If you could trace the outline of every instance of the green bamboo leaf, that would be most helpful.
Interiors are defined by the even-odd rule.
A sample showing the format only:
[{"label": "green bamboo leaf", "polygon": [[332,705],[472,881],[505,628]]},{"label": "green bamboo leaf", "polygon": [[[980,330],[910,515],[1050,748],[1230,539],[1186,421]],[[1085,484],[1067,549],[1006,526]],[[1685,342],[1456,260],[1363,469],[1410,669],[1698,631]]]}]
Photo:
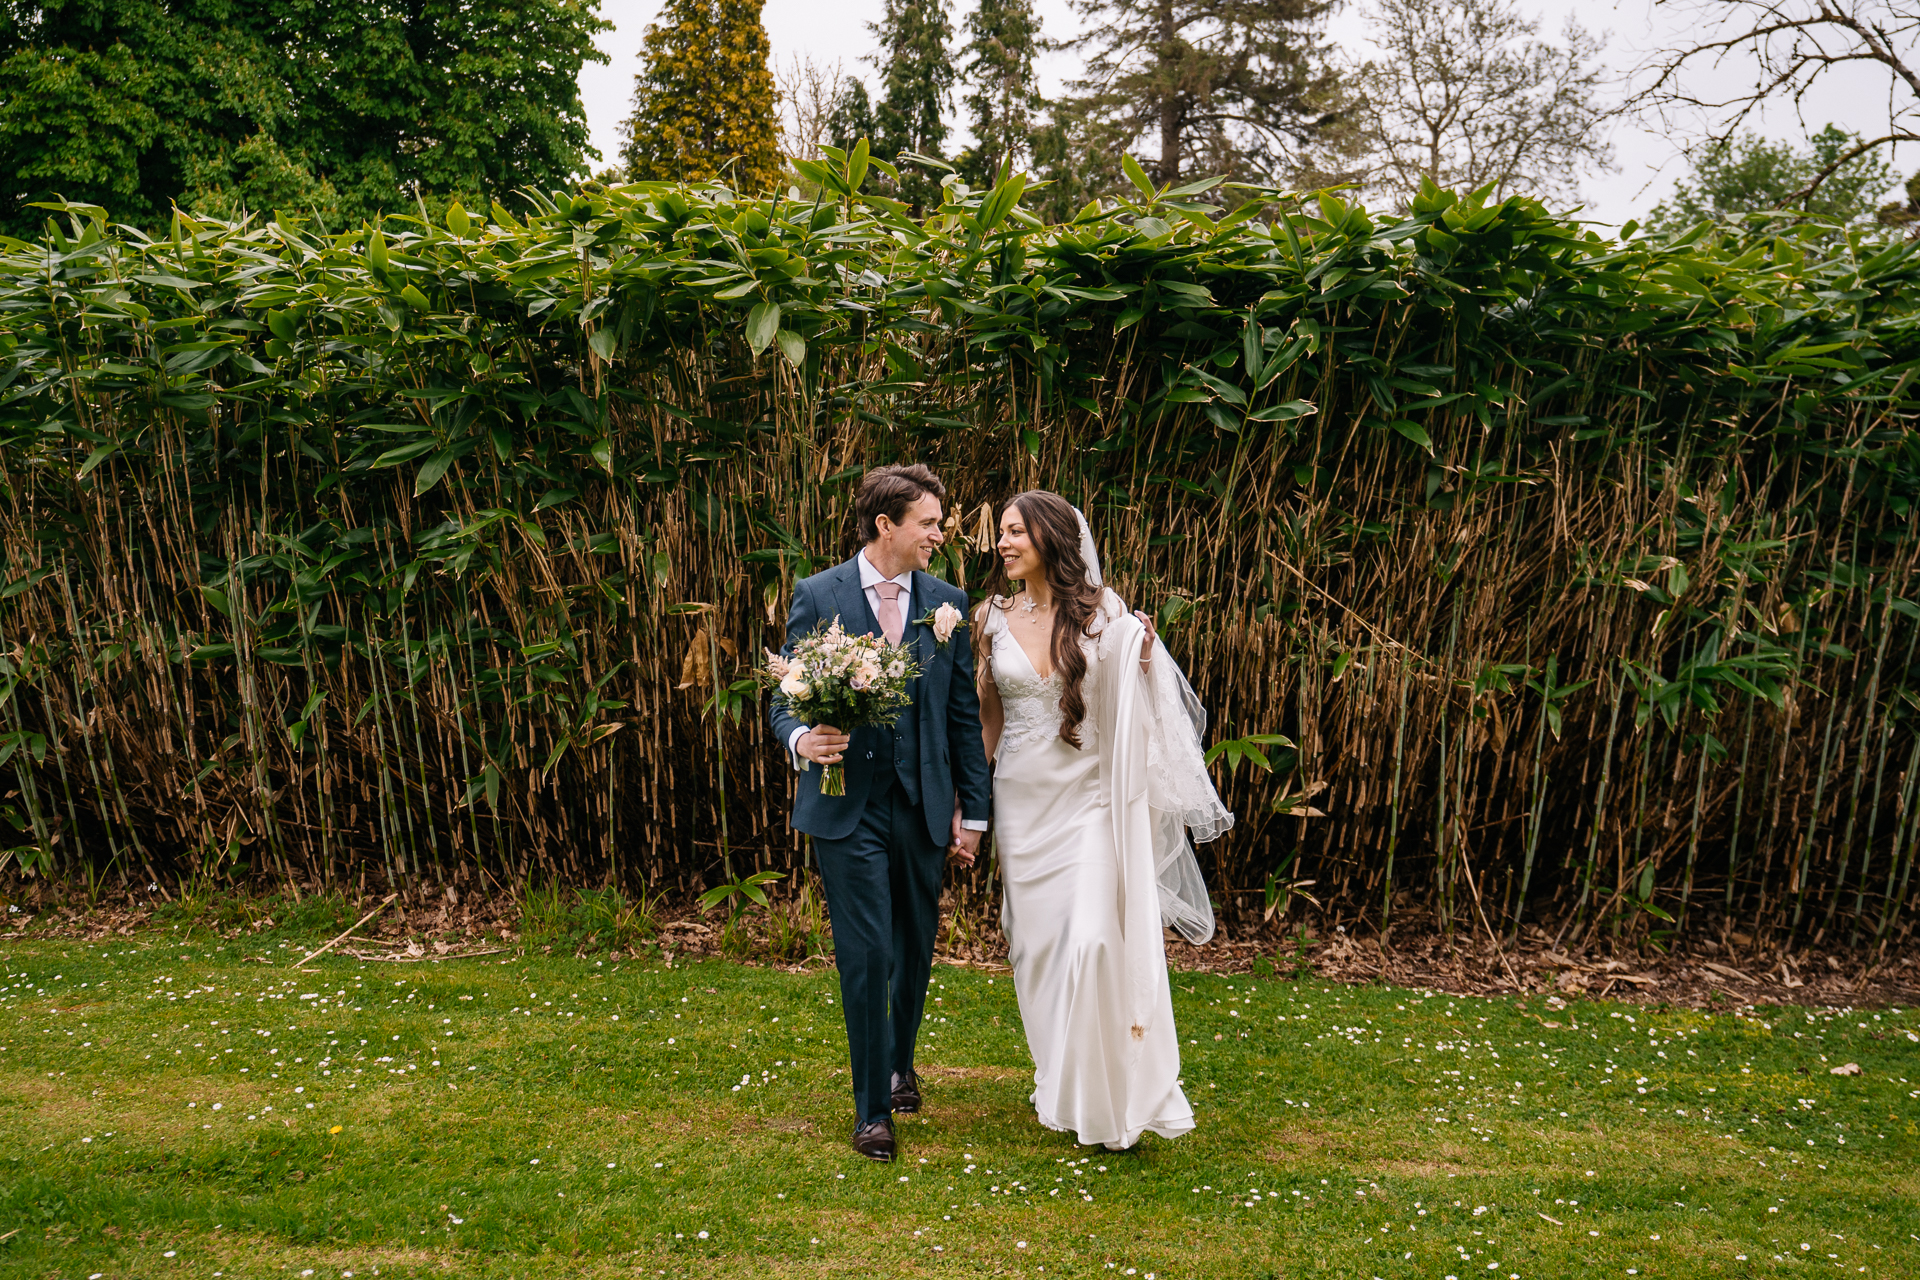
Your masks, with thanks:
[{"label": "green bamboo leaf", "polygon": [[573,271],[578,268],[578,262],[570,254],[537,262],[515,269],[508,277],[508,282],[517,287],[535,283],[553,276]]},{"label": "green bamboo leaf", "polygon": [[1156,188],[1138,162],[1130,154],[1122,152],[1122,167],[1126,176],[1149,202],[1153,201],[1156,195]]},{"label": "green bamboo leaf", "polygon": [[1002,222],[1017,203],[1027,184],[1027,176],[1023,173],[1014,175],[997,186],[983,203],[978,217],[981,234],[989,233]]},{"label": "green bamboo leaf", "polygon": [[746,330],[750,349],[756,356],[762,353],[774,340],[779,330],[781,308],[777,302],[765,301],[752,308],[748,314]]},{"label": "green bamboo leaf", "polygon": [[114,455],[121,448],[118,441],[103,444],[93,449],[75,474],[75,480],[84,479]]},{"label": "green bamboo leaf", "polygon": [[393,466],[420,456],[435,449],[437,442],[430,437],[388,450],[379,455],[371,465],[376,468]]},{"label": "green bamboo leaf", "polygon": [[1242,340],[1242,356],[1243,368],[1249,383],[1257,388],[1261,383],[1263,355],[1262,328],[1250,317],[1243,329]]},{"label": "green bamboo leaf", "polygon": [[1286,421],[1316,413],[1318,408],[1312,401],[1294,400],[1255,411],[1248,415],[1251,420],[1260,421]]},{"label": "green bamboo leaf", "polygon": [[786,359],[796,368],[804,366],[808,345],[802,336],[790,330],[780,329],[776,335],[776,341]]},{"label": "green bamboo leaf", "polygon": [[1197,366],[1189,366],[1188,372],[1203,383],[1222,399],[1236,406],[1244,406],[1246,402],[1246,394],[1237,387]]},{"label": "green bamboo leaf", "polygon": [[409,284],[401,289],[399,296],[415,309],[423,311],[431,309],[431,305],[426,295],[413,285]]},{"label": "green bamboo leaf", "polygon": [[829,165],[816,161],[794,158],[789,161],[798,173],[821,187],[843,197],[851,193],[843,174],[834,171]]},{"label": "green bamboo leaf", "polygon": [[453,449],[449,448],[440,451],[424,463],[417,474],[414,489],[414,496],[421,496],[436,486],[452,464],[457,455]]},{"label": "green bamboo leaf", "polygon": [[1433,450],[1432,441],[1427,431],[1417,423],[1407,419],[1396,419],[1387,424],[1393,430],[1431,454]]}]

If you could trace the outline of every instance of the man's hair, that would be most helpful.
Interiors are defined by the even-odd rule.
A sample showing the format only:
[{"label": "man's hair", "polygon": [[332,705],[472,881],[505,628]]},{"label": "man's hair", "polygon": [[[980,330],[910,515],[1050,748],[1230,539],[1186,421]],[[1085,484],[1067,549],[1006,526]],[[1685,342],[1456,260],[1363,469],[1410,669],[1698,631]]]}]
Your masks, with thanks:
[{"label": "man's hair", "polygon": [[923,464],[881,466],[868,471],[863,478],[855,499],[854,510],[856,540],[862,547],[880,537],[876,519],[883,515],[896,524],[902,521],[908,509],[922,498],[931,495],[944,503],[948,493],[936,474]]}]

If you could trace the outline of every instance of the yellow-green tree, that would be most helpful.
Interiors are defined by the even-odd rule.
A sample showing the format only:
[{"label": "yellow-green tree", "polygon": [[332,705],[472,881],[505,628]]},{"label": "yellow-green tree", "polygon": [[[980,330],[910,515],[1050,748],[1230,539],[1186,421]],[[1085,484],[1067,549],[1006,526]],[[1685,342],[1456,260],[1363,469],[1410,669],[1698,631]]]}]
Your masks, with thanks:
[{"label": "yellow-green tree", "polygon": [[667,0],[658,21],[647,29],[644,52],[645,68],[636,78],[633,112],[625,124],[622,159],[633,180],[699,180],[721,178],[739,192],[760,193],[777,184],[783,173],[774,111],[775,87],[768,65],[769,41],[761,21],[762,0]]}]

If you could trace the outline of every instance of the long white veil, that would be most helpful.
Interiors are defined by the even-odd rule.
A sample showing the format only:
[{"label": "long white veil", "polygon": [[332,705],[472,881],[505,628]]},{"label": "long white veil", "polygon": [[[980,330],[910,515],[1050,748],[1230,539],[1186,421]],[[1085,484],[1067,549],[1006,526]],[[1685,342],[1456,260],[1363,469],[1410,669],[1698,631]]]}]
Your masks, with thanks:
[{"label": "long white veil", "polygon": [[[1234,825],[1234,815],[1223,806],[1207,772],[1204,757],[1205,709],[1163,643],[1156,638],[1152,660],[1143,681],[1144,704],[1130,709],[1132,717],[1144,722],[1146,730],[1145,784],[1161,925],[1173,928],[1195,946],[1210,941],[1215,929],[1214,914],[1192,843],[1214,841]],[[1098,588],[1103,582],[1097,548],[1086,516],[1075,507],[1088,581]],[[1145,633],[1111,591],[1103,593],[1122,635],[1130,638]],[[1136,639],[1118,654],[1116,662],[1131,666],[1128,658],[1139,653]]]}]

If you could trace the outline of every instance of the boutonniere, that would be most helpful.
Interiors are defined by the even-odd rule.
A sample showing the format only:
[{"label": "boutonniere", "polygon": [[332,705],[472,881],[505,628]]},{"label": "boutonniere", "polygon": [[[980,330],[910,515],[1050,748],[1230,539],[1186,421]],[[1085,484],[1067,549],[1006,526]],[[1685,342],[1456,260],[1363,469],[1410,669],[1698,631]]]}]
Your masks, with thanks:
[{"label": "boutonniere", "polygon": [[945,648],[951,640],[955,631],[967,624],[964,614],[950,603],[944,603],[912,621],[917,625],[924,625],[932,628],[938,648]]}]

